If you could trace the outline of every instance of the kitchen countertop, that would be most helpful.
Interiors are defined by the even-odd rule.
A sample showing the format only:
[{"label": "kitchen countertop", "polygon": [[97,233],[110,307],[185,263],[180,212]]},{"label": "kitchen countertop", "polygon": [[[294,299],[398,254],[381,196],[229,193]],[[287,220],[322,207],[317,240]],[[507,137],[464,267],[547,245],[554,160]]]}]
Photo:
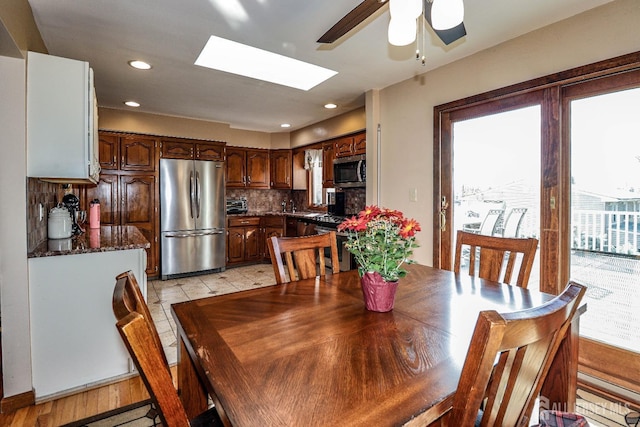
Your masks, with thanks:
[{"label": "kitchen countertop", "polygon": [[98,229],[91,229],[87,227],[83,234],[67,239],[48,239],[36,247],[34,251],[28,253],[28,258],[46,257],[64,255],[71,255],[89,253],[114,251],[136,249],[146,249],[150,247],[150,244],[139,230],[134,226],[103,226]]},{"label": "kitchen countertop", "polygon": [[288,211],[284,212],[280,211],[247,211],[249,212],[238,214],[227,214],[227,217],[245,217],[268,216],[281,216],[298,218],[302,219],[306,218],[310,219],[317,216],[326,215],[326,212],[318,211],[302,211],[292,212]]}]

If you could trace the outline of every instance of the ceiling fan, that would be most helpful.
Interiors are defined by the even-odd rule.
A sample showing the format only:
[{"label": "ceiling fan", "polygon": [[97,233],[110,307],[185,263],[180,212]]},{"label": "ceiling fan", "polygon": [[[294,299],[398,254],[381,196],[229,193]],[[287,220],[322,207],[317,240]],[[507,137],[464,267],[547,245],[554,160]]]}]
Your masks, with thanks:
[{"label": "ceiling fan", "polygon": [[[386,4],[388,0],[364,0],[340,20],[316,41],[322,43],[328,44],[333,43],[349,32]],[[460,24],[452,28],[444,30],[434,30],[435,34],[440,38],[446,46],[467,35],[464,23]],[[424,11],[423,15],[429,25],[433,28],[431,21],[431,8],[434,0],[424,0]]]}]

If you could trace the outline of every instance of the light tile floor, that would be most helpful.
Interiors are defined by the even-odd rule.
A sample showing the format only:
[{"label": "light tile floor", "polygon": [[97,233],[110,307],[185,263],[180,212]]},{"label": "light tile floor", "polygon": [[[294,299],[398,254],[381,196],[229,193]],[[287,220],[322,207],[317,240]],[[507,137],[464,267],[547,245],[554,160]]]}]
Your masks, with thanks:
[{"label": "light tile floor", "polygon": [[147,291],[147,304],[161,339],[169,363],[174,365],[177,361],[177,343],[176,326],[170,311],[171,304],[191,300],[241,291],[275,284],[275,277],[271,264],[259,264],[243,267],[228,269],[223,272],[168,280],[153,280],[148,282]]}]

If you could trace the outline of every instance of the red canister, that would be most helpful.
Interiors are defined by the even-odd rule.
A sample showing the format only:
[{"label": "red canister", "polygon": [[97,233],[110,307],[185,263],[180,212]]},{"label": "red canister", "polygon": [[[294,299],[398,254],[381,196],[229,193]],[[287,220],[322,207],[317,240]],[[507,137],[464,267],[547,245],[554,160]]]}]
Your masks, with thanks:
[{"label": "red canister", "polygon": [[100,203],[98,199],[91,200],[89,211],[89,228],[95,229],[100,227]]}]

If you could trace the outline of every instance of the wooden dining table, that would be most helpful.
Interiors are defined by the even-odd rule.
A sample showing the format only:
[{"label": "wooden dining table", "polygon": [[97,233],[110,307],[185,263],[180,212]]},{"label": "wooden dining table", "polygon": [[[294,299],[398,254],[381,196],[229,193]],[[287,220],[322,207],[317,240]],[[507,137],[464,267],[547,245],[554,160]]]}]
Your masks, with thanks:
[{"label": "wooden dining table", "polygon": [[[207,396],[211,396],[225,424],[236,426],[353,426],[440,425],[450,408],[478,314],[481,310],[513,311],[535,306],[551,299],[551,295],[458,274],[448,271],[415,264],[407,266],[408,275],[400,280],[393,311],[385,313],[370,312],[365,308],[357,270],[175,304],[171,308],[178,332],[178,389],[188,414],[192,416],[207,408]],[[576,388],[578,316],[559,350],[541,393],[543,407],[567,410],[574,409]]]}]

